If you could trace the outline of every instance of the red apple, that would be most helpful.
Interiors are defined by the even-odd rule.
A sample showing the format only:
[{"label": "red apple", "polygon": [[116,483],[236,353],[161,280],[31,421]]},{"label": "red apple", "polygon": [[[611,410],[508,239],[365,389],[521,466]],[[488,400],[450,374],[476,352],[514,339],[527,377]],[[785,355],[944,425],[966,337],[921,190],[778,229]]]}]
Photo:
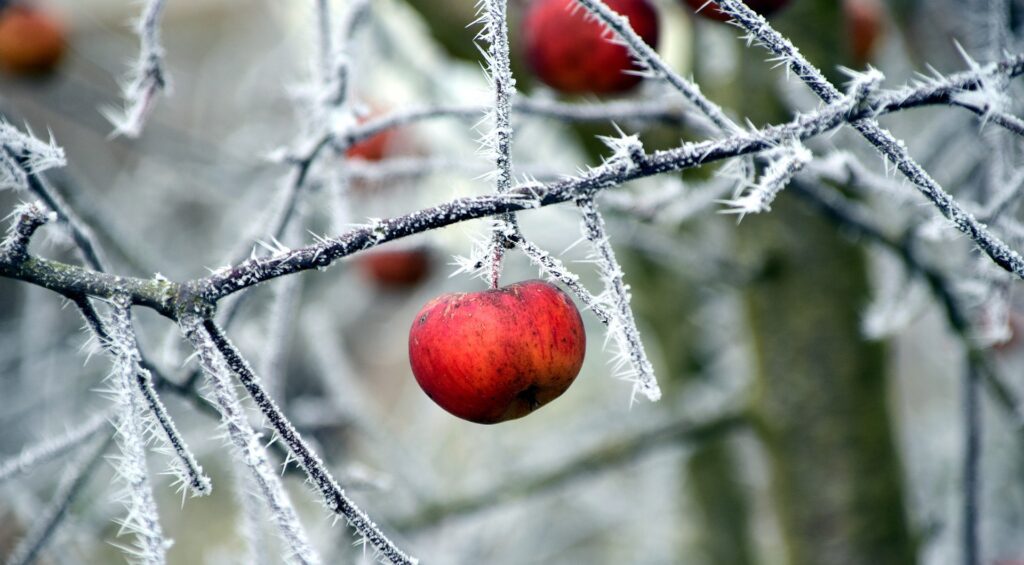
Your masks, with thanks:
[{"label": "red apple", "polygon": [[481,292],[445,294],[427,303],[414,319],[409,338],[410,363],[417,382],[428,396],[449,413],[476,423],[491,424],[523,417],[556,398],[566,391],[579,373],[585,355],[585,332],[579,312],[569,297],[557,287],[543,281],[533,280]]},{"label": "red apple", "polygon": [[872,60],[876,46],[884,31],[884,8],[880,0],[843,0],[843,10],[847,39],[852,59],[857,66],[865,66]]},{"label": "red apple", "polygon": [[63,57],[65,50],[65,30],[55,16],[44,11],[21,4],[12,4],[0,10],[0,67],[9,72],[23,75],[44,74],[53,70]]},{"label": "red apple", "polygon": [[409,249],[375,250],[359,255],[358,264],[367,277],[381,287],[391,289],[402,289],[412,287],[423,281],[429,275],[431,262],[429,250],[423,248],[413,248]]},{"label": "red apple", "polygon": [[[597,20],[585,18],[586,10],[573,0],[533,0],[527,10],[522,29],[527,63],[540,80],[559,91],[572,94],[587,93],[607,94],[625,92],[636,86],[643,79],[626,71],[637,71],[627,48],[609,41],[604,25]],[[649,0],[606,0],[606,4],[614,11],[626,17],[637,34],[649,45],[656,46],[659,33],[657,13]]]},{"label": "red apple", "polygon": [[[717,21],[724,22],[731,20],[728,15],[720,11],[716,4],[707,0],[685,0],[688,5],[697,13],[706,18]],[[746,5],[756,12],[766,17],[768,17],[779,11],[789,3],[789,0],[745,0]]]}]

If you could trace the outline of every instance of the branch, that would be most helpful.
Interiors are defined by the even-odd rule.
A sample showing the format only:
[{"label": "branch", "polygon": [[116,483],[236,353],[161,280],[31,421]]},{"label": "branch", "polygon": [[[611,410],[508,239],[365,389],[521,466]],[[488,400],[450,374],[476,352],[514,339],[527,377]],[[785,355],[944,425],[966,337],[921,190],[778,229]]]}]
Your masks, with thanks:
[{"label": "branch", "polygon": [[[874,118],[854,119],[849,123],[920,190],[922,194],[929,200],[962,232],[972,239],[996,264],[1024,279],[1024,259],[980,223],[957,202],[913,159],[906,146],[889,132],[881,127]],[[758,42],[786,63],[791,70],[820,98],[828,104],[833,104],[842,98],[842,94],[826,79],[822,73],[801,55],[791,42],[772,28],[763,17],[755,13],[740,0],[714,0],[721,8],[748,32],[750,39]]]},{"label": "branch", "polygon": [[147,469],[145,440],[146,426],[133,383],[138,368],[133,331],[131,327],[127,298],[115,302],[111,319],[112,330],[110,348],[115,358],[115,367],[110,391],[118,408],[117,436],[122,455],[116,459],[115,471],[126,486],[123,501],[127,509],[127,515],[120,524],[119,536],[126,530],[135,534],[134,545],[128,553],[147,565],[158,565],[166,562],[166,551],[172,543],[164,537]]},{"label": "branch", "polygon": [[633,369],[623,372],[623,377],[633,382],[633,397],[640,391],[649,401],[658,401],[661,397],[661,391],[639,334],[630,304],[630,291],[623,278],[624,274],[616,258],[608,237],[604,221],[592,199],[581,199],[576,202],[582,212],[584,235],[594,247],[595,258],[605,285],[605,298],[611,305],[609,309],[613,314],[609,329],[618,345],[621,365],[628,361]]},{"label": "branch", "polygon": [[212,320],[203,320],[201,331],[209,335],[210,343],[223,357],[231,371],[235,373],[276,434],[280,437],[314,486],[320,492],[324,503],[330,511],[345,518],[351,527],[367,540],[379,552],[394,564],[412,564],[418,561],[403,552],[389,540],[370,518],[350,500],[334,479],[319,457],[313,452],[270,397],[266,393],[252,369],[228,338]]},{"label": "branch", "polygon": [[684,144],[678,148],[646,154],[627,170],[619,166],[603,166],[574,177],[543,185],[530,183],[515,188],[508,194],[464,198],[373,224],[312,245],[262,258],[253,258],[234,266],[222,269],[210,276],[180,285],[159,279],[148,280],[99,274],[73,266],[32,257],[18,266],[0,260],[0,276],[22,280],[63,293],[107,297],[121,292],[130,295],[134,304],[149,307],[172,319],[178,310],[191,311],[198,306],[196,298],[209,303],[276,277],[310,269],[327,267],[337,259],[384,242],[468,220],[560,203],[643,177],[691,168],[735,157],[772,149],[781,143],[809,139],[845,123],[893,111],[931,104],[946,103],[952,91],[976,89],[982,75],[1004,74],[1012,78],[1024,73],[1024,55],[1017,55],[977,72],[965,72],[952,75],[940,85],[932,84],[902,90],[896,95],[885,93],[852,109],[833,104],[813,113],[798,116],[792,121],[724,139]]},{"label": "branch", "polygon": [[221,414],[222,421],[234,450],[236,459],[248,467],[281,537],[289,551],[288,558],[304,564],[319,563],[319,558],[310,544],[279,478],[267,458],[258,436],[248,422],[242,406],[228,377],[228,369],[199,318],[190,315],[183,316],[179,323],[182,332],[198,354],[199,362],[210,383],[212,401]]}]

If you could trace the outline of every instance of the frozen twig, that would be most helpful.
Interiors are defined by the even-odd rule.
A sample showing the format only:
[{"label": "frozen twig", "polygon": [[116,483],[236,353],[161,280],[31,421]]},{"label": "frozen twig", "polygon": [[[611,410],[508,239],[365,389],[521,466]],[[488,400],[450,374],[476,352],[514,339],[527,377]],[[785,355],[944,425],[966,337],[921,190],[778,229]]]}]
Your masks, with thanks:
[{"label": "frozen twig", "polygon": [[57,146],[51,135],[49,143],[44,142],[35,137],[31,131],[22,132],[4,120],[0,119],[0,190],[11,188],[22,190],[28,188],[28,176],[39,173],[48,169],[65,165],[66,161],[63,150]]},{"label": "frozen twig", "polygon": [[33,470],[37,467],[79,448],[85,442],[109,425],[112,413],[108,412],[102,412],[63,434],[55,437],[49,437],[36,444],[24,448],[19,454],[4,461],[0,462],[0,484],[13,478]]},{"label": "frozen twig", "polygon": [[777,195],[787,186],[794,176],[812,160],[812,153],[800,143],[781,149],[781,155],[773,160],[758,183],[745,196],[722,202],[730,207],[722,212],[738,215],[741,219],[747,214],[756,214],[769,211]]},{"label": "frozen twig", "polygon": [[115,370],[112,376],[110,392],[118,409],[117,439],[122,454],[115,459],[115,470],[126,488],[121,498],[127,510],[127,515],[121,522],[120,534],[126,531],[135,535],[135,541],[131,549],[125,550],[138,562],[148,564],[160,564],[166,562],[166,552],[172,543],[163,534],[146,463],[146,441],[147,427],[134,383],[139,367],[126,299],[115,300],[111,321],[112,330],[110,348],[115,358]]},{"label": "frozen twig", "polygon": [[191,331],[193,336],[201,332],[204,337],[209,335],[209,342],[197,343],[191,338],[196,346],[215,350],[205,355],[214,355],[218,352],[223,357],[231,371],[235,373],[275,433],[285,444],[296,461],[319,492],[327,508],[333,513],[344,517],[351,527],[369,543],[381,555],[396,564],[410,564],[418,561],[403,552],[388,539],[372,520],[347,497],[318,456],[313,452],[266,392],[248,363],[217,325],[212,320],[206,320]]},{"label": "frozen twig", "polygon": [[197,352],[199,361],[210,385],[210,399],[221,413],[222,422],[239,461],[248,467],[280,536],[288,550],[287,559],[291,562],[307,564],[319,563],[319,558],[312,547],[284,488],[269,460],[257,434],[249,424],[242,406],[230,381],[228,370],[212,339],[204,328],[201,320],[193,315],[184,315],[179,322],[183,334]]},{"label": "frozen twig", "polygon": [[[492,85],[495,106],[487,112],[494,128],[484,135],[484,147],[492,153],[495,161],[495,185],[497,194],[507,194],[513,187],[511,150],[512,146],[511,101],[515,93],[515,81],[512,76],[506,12],[507,0],[480,0],[479,6],[480,16],[478,21],[484,25],[476,38],[488,44],[485,55],[488,77]],[[503,256],[511,238],[519,230],[513,213],[506,213],[495,219],[487,254],[489,281],[491,288],[498,288]]]},{"label": "frozen twig", "polygon": [[541,269],[544,274],[561,283],[569,289],[603,324],[608,325],[612,322],[612,315],[604,305],[580,283],[578,275],[568,270],[559,259],[527,240],[521,239],[517,244],[526,256]]},{"label": "frozen twig", "polygon": [[631,369],[623,372],[623,376],[634,383],[633,395],[639,392],[652,402],[661,398],[661,391],[654,374],[654,370],[647,356],[636,325],[630,303],[630,291],[623,279],[624,274],[616,258],[610,243],[603,219],[600,215],[592,199],[581,199],[576,202],[582,213],[584,235],[594,248],[596,261],[606,288],[604,298],[609,304],[609,310],[612,314],[608,331],[618,344],[619,353],[622,357],[621,364],[629,364]]},{"label": "frozen twig", "polygon": [[169,78],[164,67],[164,49],[161,44],[160,31],[160,21],[164,10],[165,0],[146,0],[142,14],[135,27],[140,41],[140,52],[134,67],[123,80],[122,86],[124,101],[122,109],[106,108],[102,111],[115,128],[111,136],[123,135],[134,139],[140,135],[150,114],[154,108],[158,97],[169,92],[170,86]]}]

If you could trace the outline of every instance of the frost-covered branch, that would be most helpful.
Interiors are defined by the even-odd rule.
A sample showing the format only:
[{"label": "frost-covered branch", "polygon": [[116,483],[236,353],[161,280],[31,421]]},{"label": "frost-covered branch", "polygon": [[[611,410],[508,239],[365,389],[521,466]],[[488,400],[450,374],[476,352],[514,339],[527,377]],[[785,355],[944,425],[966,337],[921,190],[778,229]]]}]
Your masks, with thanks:
[{"label": "frost-covered branch", "polygon": [[[633,394],[642,393],[649,401],[658,401],[661,396],[661,391],[639,334],[630,304],[630,290],[623,280],[624,274],[616,258],[610,243],[604,221],[592,199],[587,198],[576,201],[582,213],[583,234],[594,247],[594,257],[605,285],[605,292],[602,299],[608,303],[612,316],[609,325],[609,332],[619,346],[617,368],[623,378],[633,382]],[[627,363],[632,367],[628,370],[622,369]]]},{"label": "frost-covered branch", "polygon": [[[389,540],[371,519],[348,498],[318,456],[313,452],[266,392],[248,363],[219,327],[212,320],[204,320],[201,328],[193,329],[193,335],[200,331],[209,336],[209,343],[202,346],[216,349],[239,379],[276,434],[285,444],[295,460],[305,472],[309,480],[318,490],[326,507],[333,513],[345,518],[349,525],[382,555],[395,564],[410,564],[418,561],[403,552]],[[192,339],[197,348],[201,346]]]},{"label": "frost-covered branch", "polygon": [[140,41],[140,50],[138,59],[123,81],[122,88],[124,99],[123,108],[119,110],[111,108],[104,109],[103,113],[114,126],[113,136],[123,135],[130,138],[135,138],[139,136],[160,95],[170,92],[170,81],[164,66],[164,49],[161,43],[160,32],[160,21],[164,10],[165,0],[147,0],[142,13],[135,27]]},{"label": "frost-covered branch", "polygon": [[244,410],[230,381],[228,369],[210,336],[204,328],[201,320],[193,315],[182,316],[179,323],[183,334],[198,354],[198,359],[210,386],[210,399],[221,414],[222,422],[237,459],[248,467],[281,537],[288,550],[287,560],[305,564],[319,563],[319,558],[309,542],[286,492],[267,456],[259,437],[247,420]]},{"label": "frost-covered branch", "polygon": [[[771,150],[794,139],[804,141],[847,123],[883,113],[931,104],[948,103],[951,92],[978,88],[979,78],[975,71],[955,74],[942,85],[925,85],[900,91],[896,97],[886,92],[852,109],[833,104],[813,113],[801,115],[789,122],[718,140],[686,143],[677,148],[646,154],[632,167],[608,164],[571,178],[545,184],[530,183],[514,188],[508,195],[492,195],[463,198],[372,224],[310,245],[262,258],[252,258],[234,266],[224,268],[205,278],[178,285],[165,280],[151,280],[113,276],[35,257],[18,265],[0,261],[0,276],[22,280],[63,293],[108,297],[121,292],[130,295],[134,304],[147,306],[173,319],[179,307],[190,307],[197,296],[209,303],[273,278],[311,269],[327,267],[340,258],[385,242],[464,221],[564,202],[642,177],[691,168],[725,159]],[[985,68],[985,72],[1015,77],[1024,72],[1024,55],[1018,55]]]},{"label": "frost-covered branch", "polygon": [[577,2],[602,21],[607,28],[628,48],[643,68],[647,70],[657,77],[663,78],[712,121],[723,134],[736,134],[743,129],[726,115],[722,108],[707,98],[701,91],[698,85],[684,78],[673,70],[662,60],[653,47],[649,45],[634,31],[626,18],[612,10],[601,0],[577,0]]},{"label": "frost-covered branch", "polygon": [[[853,120],[849,123],[918,188],[920,192],[938,208],[942,214],[971,239],[998,265],[1024,279],[1024,259],[970,214],[923,169],[911,156],[905,144],[879,125],[874,117]],[[763,17],[753,11],[740,0],[714,0],[721,8],[748,32],[749,39],[762,45],[786,64],[817,95],[828,104],[834,103],[842,98],[842,94],[825,77],[820,71],[808,61],[790,41],[773,29]]]},{"label": "frost-covered branch", "polygon": [[609,325],[612,321],[612,315],[604,305],[580,283],[578,275],[568,270],[560,260],[531,242],[521,238],[516,244],[532,262],[539,267],[543,274],[559,282],[571,291],[573,295],[605,325]]},{"label": "frost-covered branch", "polygon": [[161,564],[166,562],[166,552],[172,543],[163,534],[146,463],[146,436],[148,427],[133,382],[138,371],[138,363],[127,299],[115,300],[110,326],[112,330],[110,348],[115,358],[115,369],[110,381],[111,385],[110,392],[118,409],[117,432],[117,441],[122,454],[115,458],[115,469],[125,488],[121,496],[128,515],[122,520],[119,535],[127,531],[134,535],[135,541],[128,553],[141,563],[150,564]]},{"label": "frost-covered branch", "polygon": [[722,202],[730,207],[723,212],[737,215],[741,218],[747,214],[755,214],[771,211],[771,205],[779,193],[788,185],[795,175],[809,163],[813,156],[809,150],[800,143],[780,149],[781,155],[773,160],[758,183],[744,196]]}]

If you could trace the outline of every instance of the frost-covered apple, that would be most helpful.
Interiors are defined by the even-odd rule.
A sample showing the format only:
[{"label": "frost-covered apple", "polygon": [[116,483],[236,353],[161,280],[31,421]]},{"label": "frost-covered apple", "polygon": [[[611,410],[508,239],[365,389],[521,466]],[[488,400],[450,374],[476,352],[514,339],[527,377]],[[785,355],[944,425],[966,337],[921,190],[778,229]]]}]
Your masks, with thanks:
[{"label": "frost-covered apple", "polygon": [[[724,22],[729,21],[729,16],[719,10],[715,3],[707,0],[685,0],[688,5],[695,11],[702,16],[712,20]],[[745,0],[745,4],[753,10],[763,16],[768,17],[777,12],[789,4],[789,0]]]},{"label": "frost-covered apple", "polygon": [[0,67],[9,72],[17,74],[42,74],[52,71],[63,57],[65,50],[65,32],[63,27],[54,15],[33,7],[21,4],[10,4],[0,10]]},{"label": "frost-covered apple", "polygon": [[427,303],[414,318],[409,338],[410,363],[417,382],[431,399],[451,414],[476,423],[491,424],[522,417],[555,399],[566,391],[579,373],[585,354],[585,333],[580,313],[569,297],[558,288],[546,282],[535,280],[479,292],[446,294]]},{"label": "frost-covered apple", "polygon": [[[526,60],[534,73],[545,83],[561,92],[573,94],[588,93],[622,93],[638,85],[642,78],[632,73],[639,70],[634,64],[627,48],[609,41],[604,25],[595,19],[586,15],[586,10],[578,5],[575,0],[534,0],[528,8],[522,29]],[[606,4],[614,11],[626,17],[637,34],[649,45],[656,46],[659,32],[657,13],[649,0],[606,0]]]}]

